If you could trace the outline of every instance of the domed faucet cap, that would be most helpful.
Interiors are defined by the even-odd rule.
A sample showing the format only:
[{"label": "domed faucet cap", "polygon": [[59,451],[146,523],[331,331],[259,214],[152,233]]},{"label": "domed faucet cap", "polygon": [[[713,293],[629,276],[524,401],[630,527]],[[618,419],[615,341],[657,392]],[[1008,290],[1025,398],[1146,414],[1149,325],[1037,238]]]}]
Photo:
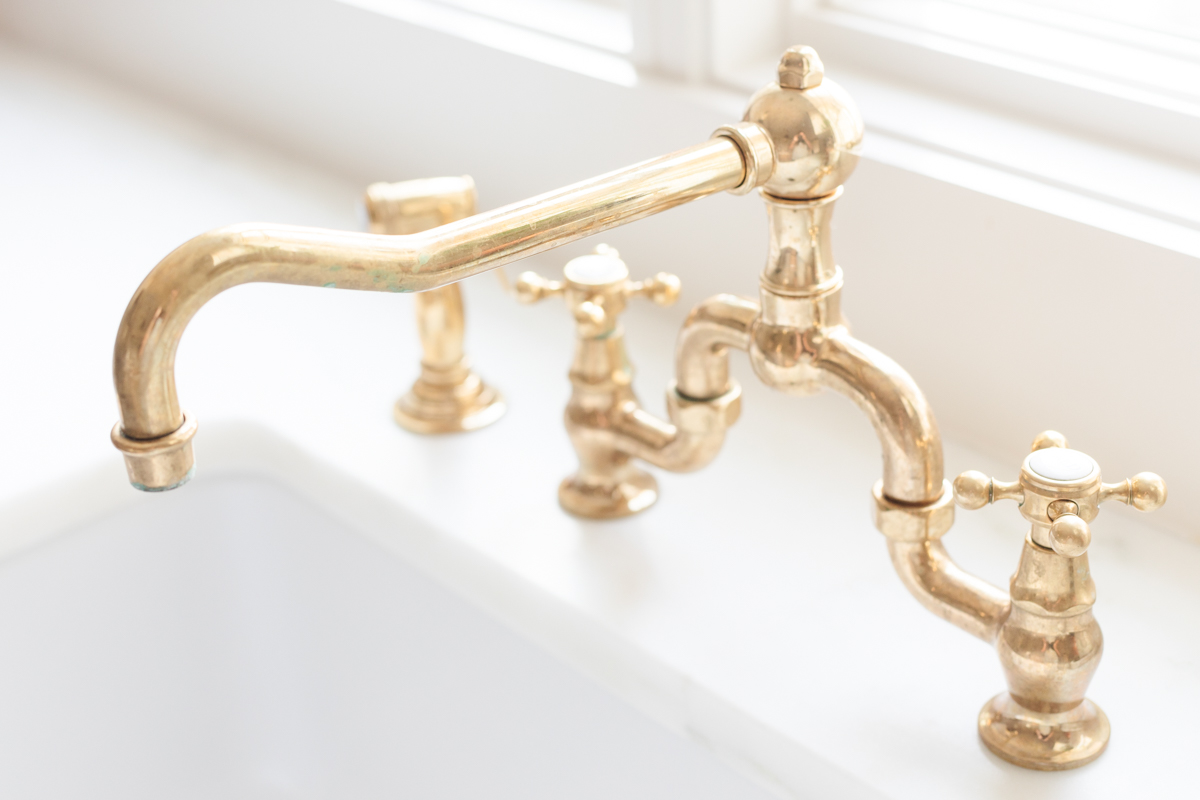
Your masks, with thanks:
[{"label": "domed faucet cap", "polygon": [[761,188],[764,192],[780,198],[802,200],[828,196],[843,184],[856,167],[859,159],[864,128],[861,116],[850,95],[835,82],[824,77],[824,69],[818,54],[810,47],[793,47],[784,53],[778,67],[778,82],[766,86],[751,98],[744,120],[761,126],[769,135],[776,159],[775,168],[770,178]]}]

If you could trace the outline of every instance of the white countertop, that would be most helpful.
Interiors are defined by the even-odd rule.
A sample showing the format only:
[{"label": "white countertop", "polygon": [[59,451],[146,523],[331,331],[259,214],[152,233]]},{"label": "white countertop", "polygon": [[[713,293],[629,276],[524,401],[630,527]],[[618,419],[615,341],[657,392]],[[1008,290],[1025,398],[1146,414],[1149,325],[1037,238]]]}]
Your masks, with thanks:
[{"label": "white countertop", "polygon": [[[264,285],[241,287],[212,301],[193,321],[179,351],[177,374],[181,403],[201,424],[195,443],[199,475],[248,470],[273,474],[433,573],[653,716],[794,796],[941,798],[1183,796],[1200,784],[1191,765],[1198,738],[1191,721],[1200,711],[1199,548],[1156,531],[1131,513],[1104,509],[1090,550],[1107,650],[1089,694],[1108,714],[1115,729],[1109,751],[1094,765],[1064,774],[1041,774],[1015,768],[986,753],[973,731],[978,708],[1004,686],[997,658],[987,647],[923,610],[901,587],[869,517],[869,492],[881,466],[871,426],[848,401],[831,394],[799,401],[763,389],[735,353],[734,371],[746,390],[742,416],[716,463],[695,475],[658,474],[663,497],[649,513],[614,523],[583,522],[559,510],[554,490],[575,459],[561,426],[573,327],[562,305],[516,306],[487,275],[466,284],[469,353],[509,400],[509,414],[490,429],[448,438],[414,437],[391,422],[391,404],[415,377],[418,350],[409,297]],[[155,501],[125,487],[119,455],[107,441],[117,411],[110,378],[112,340],[124,306],[145,273],[172,247],[213,226],[252,220],[359,229],[354,203],[362,188],[176,115],[70,69],[10,48],[0,48],[0,201],[5,287],[0,293],[4,427],[0,437],[0,550],[11,552],[125,503]],[[946,543],[964,566],[1003,586],[1017,561],[1024,526],[1014,507],[961,514]],[[627,312],[628,343],[644,404],[661,414],[674,336],[687,307],[662,310],[646,304]],[[1020,460],[1001,465],[947,443],[947,474],[974,467],[1011,479]],[[399,508],[422,517],[439,533],[431,537],[390,523]],[[578,244],[537,264],[546,273],[591,244]],[[634,278],[672,266],[630,264]]]}]

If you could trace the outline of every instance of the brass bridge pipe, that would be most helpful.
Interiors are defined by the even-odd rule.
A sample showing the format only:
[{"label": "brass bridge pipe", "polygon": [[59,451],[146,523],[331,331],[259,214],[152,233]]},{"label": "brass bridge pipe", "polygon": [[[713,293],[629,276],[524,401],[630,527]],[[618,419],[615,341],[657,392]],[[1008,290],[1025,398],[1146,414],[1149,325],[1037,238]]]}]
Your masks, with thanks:
[{"label": "brass bridge pipe", "polygon": [[114,444],[124,452],[132,483],[144,489],[169,489],[187,479],[192,463],[190,440],[195,421],[186,424],[177,398],[173,371],[176,347],[188,323],[201,306],[220,292],[244,283],[267,282],[374,291],[413,292],[436,288],[722,190],[747,191],[766,180],[771,171],[770,148],[746,149],[744,141],[757,132],[754,127],[736,137],[723,130],[707,142],[429,231],[399,237],[280,225],[243,224],[214,230],[196,237],[173,251],[150,272],[130,301],[119,328],[114,351],[114,378],[122,419],[113,433]]},{"label": "brass bridge pipe", "polygon": [[994,643],[1011,609],[1008,594],[966,571],[955,563],[940,540],[936,538],[921,538],[914,541],[888,540],[888,550],[895,570],[905,588],[927,609],[943,619],[987,643]]}]

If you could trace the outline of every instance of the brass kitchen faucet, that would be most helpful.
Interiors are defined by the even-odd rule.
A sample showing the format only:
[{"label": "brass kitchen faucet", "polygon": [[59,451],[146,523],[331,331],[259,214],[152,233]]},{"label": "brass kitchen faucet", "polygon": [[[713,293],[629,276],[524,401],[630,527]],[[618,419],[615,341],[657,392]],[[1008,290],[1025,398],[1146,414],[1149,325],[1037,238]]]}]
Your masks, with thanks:
[{"label": "brass kitchen faucet", "polygon": [[[941,437],[928,402],[911,377],[890,358],[851,336],[841,312],[843,274],[832,254],[830,223],[834,207],[859,159],[864,123],[846,91],[824,76],[823,64],[810,47],[786,50],[778,66],[778,80],[754,94],[742,122],[721,126],[707,142],[511,205],[429,228],[388,228],[398,236],[249,223],[208,232],[182,245],[154,268],[131,299],[117,335],[113,371],[122,418],[111,434],[135,487],[152,492],[176,488],[192,475],[195,420],[182,412],[175,393],[174,357],[183,330],[199,308],[220,291],[253,281],[393,292],[432,292],[424,308],[444,308],[442,333],[423,330],[423,377],[397,411],[402,424],[417,429],[452,406],[450,385],[464,387],[461,417],[499,415],[499,399],[471,373],[461,350],[462,317],[456,281],[721,191],[744,195],[757,188],[767,210],[769,247],[757,300],[719,294],[691,310],[676,342],[675,378],[667,393],[668,420],[657,420],[642,410],[631,390],[618,316],[633,294],[669,303],[678,294],[678,280],[665,274],[636,283],[615,251],[606,248],[568,263],[561,283],[527,273],[517,282],[518,295],[529,301],[561,292],[577,323],[577,341],[566,420],[581,468],[560,487],[560,501],[571,512],[600,518],[635,513],[654,502],[658,490],[634,459],[677,470],[696,469],[713,459],[740,410],[740,388],[729,377],[728,351],[745,350],[756,375],[769,386],[801,397],[829,387],[851,398],[872,422],[881,444],[884,474],[873,490],[876,527],[887,537],[894,565],[906,587],[933,612],[986,640],[999,642],[1011,690],[988,704],[979,731],[993,752],[1021,766],[1045,770],[1078,766],[1098,756],[1108,739],[1108,723],[1082,695],[1099,654],[1099,631],[1090,615],[1092,588],[1086,561],[1087,526],[1099,501],[1114,497],[1149,511],[1166,500],[1162,480],[1145,474],[1118,485],[1101,484],[1094,462],[1048,437],[1027,460],[1018,484],[1000,484],[969,473],[958,478],[959,502],[971,508],[1001,497],[1023,498],[1021,511],[1034,525],[1008,595],[957,568],[939,540],[953,524],[955,494],[944,477]],[[1066,477],[1068,461],[1089,467]],[[386,204],[387,189],[371,195]],[[1045,443],[1061,446],[1046,456]]]}]

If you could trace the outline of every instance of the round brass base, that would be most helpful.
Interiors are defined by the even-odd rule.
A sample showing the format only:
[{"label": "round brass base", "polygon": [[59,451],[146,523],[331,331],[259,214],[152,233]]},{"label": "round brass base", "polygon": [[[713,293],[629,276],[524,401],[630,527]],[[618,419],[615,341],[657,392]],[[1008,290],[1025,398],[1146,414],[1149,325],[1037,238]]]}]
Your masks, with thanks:
[{"label": "round brass base", "polygon": [[609,519],[627,516],[640,512],[651,506],[658,498],[657,482],[651,474],[640,470],[631,470],[624,480],[605,484],[586,483],[573,476],[566,479],[560,484],[558,495],[560,504],[566,511],[579,516],[595,519]]},{"label": "round brass base", "polygon": [[394,406],[394,418],[399,425],[409,431],[421,434],[439,434],[472,431],[485,427],[500,418],[506,411],[505,401],[498,391],[476,379],[466,394],[444,387],[428,385],[418,381],[411,390],[399,399]]},{"label": "round brass base", "polygon": [[1110,725],[1104,711],[1087,699],[1070,711],[1058,713],[1035,712],[1023,707],[1006,692],[991,699],[981,710],[978,721],[979,733],[984,743],[995,755],[1020,767],[1048,771],[1072,769],[1092,762],[1104,752],[1110,737]]}]

